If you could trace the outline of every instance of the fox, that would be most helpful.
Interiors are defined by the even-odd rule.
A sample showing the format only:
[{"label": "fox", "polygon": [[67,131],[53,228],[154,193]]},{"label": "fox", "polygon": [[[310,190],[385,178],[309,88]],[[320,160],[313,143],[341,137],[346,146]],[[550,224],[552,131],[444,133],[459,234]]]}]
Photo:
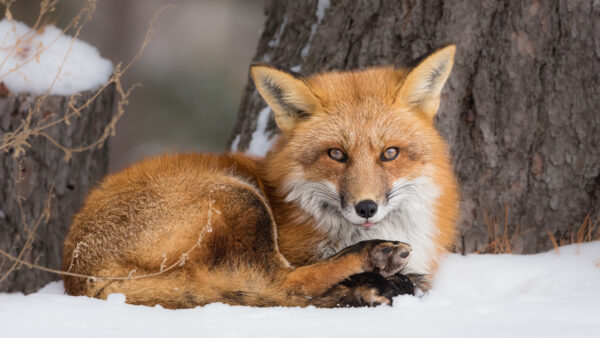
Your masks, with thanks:
[{"label": "fox", "polygon": [[252,63],[249,72],[258,92],[271,109],[280,132],[273,146],[263,158],[236,152],[221,155],[194,153],[169,154],[147,159],[106,178],[87,196],[81,209],[75,216],[64,243],[63,262],[65,292],[71,295],[83,295],[104,299],[111,293],[124,293],[127,303],[172,308],[188,308],[218,302],[234,305],[267,306],[333,307],[391,305],[394,295],[428,290],[439,261],[454,243],[458,210],[458,188],[451,164],[448,146],[434,125],[442,89],[454,65],[455,45],[450,45],[434,51],[412,67],[376,66],[359,70],[323,72],[307,76],[264,63]]}]

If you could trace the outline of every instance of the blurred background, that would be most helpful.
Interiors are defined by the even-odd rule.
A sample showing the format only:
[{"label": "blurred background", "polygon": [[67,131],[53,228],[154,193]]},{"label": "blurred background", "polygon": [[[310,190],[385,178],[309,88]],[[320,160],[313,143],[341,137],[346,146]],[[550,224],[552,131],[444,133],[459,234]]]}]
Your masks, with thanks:
[{"label": "blurred background", "polygon": [[[159,18],[155,27],[156,34],[141,60],[124,76],[124,85],[140,82],[143,86],[135,90],[126,109],[126,113],[117,125],[117,136],[110,139],[110,172],[116,171],[146,156],[173,150],[216,151],[223,150],[234,124],[243,88],[247,80],[249,64],[255,52],[260,30],[264,22],[263,0],[183,0],[171,1],[149,0],[99,0],[93,18],[82,31],[80,38],[98,48],[102,56],[109,59],[115,64],[122,61],[126,63],[135,55],[143,40],[150,20],[163,5],[173,4],[176,8],[165,11]],[[13,17],[32,26],[39,9],[39,0],[21,0],[12,5]],[[86,2],[82,0],[63,0],[58,3],[53,24],[62,28]]]}]

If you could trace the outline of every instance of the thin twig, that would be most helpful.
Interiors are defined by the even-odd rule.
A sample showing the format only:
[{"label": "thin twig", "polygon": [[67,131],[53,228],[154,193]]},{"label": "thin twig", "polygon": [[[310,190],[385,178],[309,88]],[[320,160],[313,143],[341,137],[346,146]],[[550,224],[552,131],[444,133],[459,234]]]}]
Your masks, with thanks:
[{"label": "thin twig", "polygon": [[[96,276],[76,273],[49,268],[33,263],[24,260],[20,257],[15,257],[0,248],[0,255],[14,262],[13,267],[22,265],[27,267],[64,276],[68,276],[88,279],[96,281],[107,280],[131,280],[140,279],[158,276],[175,268],[183,266],[188,259],[191,252],[197,248],[198,248],[205,234],[213,230],[207,226],[202,230],[196,243],[188,250],[181,254],[180,258],[166,268],[162,268],[157,272],[141,275],[132,275],[136,270],[132,270],[127,276]],[[6,272],[0,279],[0,283],[9,275]]]},{"label": "thin twig", "polygon": [[[23,179],[22,172],[22,163],[25,149],[30,147],[28,140],[32,137],[40,136],[45,138],[65,153],[65,160],[69,159],[72,153],[85,151],[102,146],[109,137],[115,134],[116,124],[124,113],[124,109],[133,90],[141,85],[136,83],[125,90],[122,85],[121,80],[122,76],[139,60],[155,33],[154,26],[160,14],[167,9],[174,8],[174,5],[165,5],[158,10],[150,22],[144,39],[138,51],[130,61],[123,67],[121,63],[117,64],[111,78],[80,106],[76,107],[76,98],[81,97],[79,93],[72,95],[69,99],[66,112],[62,117],[48,122],[43,119],[36,125],[32,126],[34,114],[39,114],[42,106],[60,74],[74,42],[79,35],[85,23],[90,20],[95,10],[97,0],[88,0],[86,6],[77,13],[64,30],[49,44],[37,49],[35,55],[8,72],[17,71],[21,67],[37,58],[53,44],[62,35],[71,29],[75,30],[68,48],[50,88],[42,95],[36,99],[35,105],[29,108],[27,113],[17,128],[12,131],[5,133],[0,141],[0,151],[7,152],[11,149],[15,150],[13,156],[18,161],[17,192],[17,201],[19,212],[20,222],[26,235],[25,241],[16,256],[0,249],[0,269],[6,261],[13,262],[0,276],[0,284],[15,270],[22,266],[62,275],[105,280],[109,279],[116,280],[145,278],[169,271],[175,267],[183,265],[192,251],[199,246],[205,231],[202,231],[196,244],[182,255],[176,262],[166,268],[163,263],[159,272],[146,275],[135,276],[133,271],[127,276],[116,277],[90,276],[57,270],[38,265],[35,260],[31,262],[24,259],[32,250],[36,232],[41,222],[48,222],[50,215],[50,204],[53,197],[52,187],[47,196],[46,202],[41,214],[30,227],[22,202],[26,200],[21,192],[19,182]],[[72,148],[64,147],[46,133],[47,129],[60,124],[70,125],[70,118],[81,116],[83,110],[91,105],[107,87],[113,84],[119,97],[116,112],[100,137],[95,141],[88,145]],[[36,34],[45,15],[53,11],[58,0],[43,0],[40,6],[40,12],[33,27],[23,36],[15,38],[15,44],[9,52],[7,58],[20,48],[21,44],[32,38],[31,34]],[[14,0],[1,0],[5,7],[5,17],[12,21],[10,7]],[[6,59],[0,63],[0,70],[6,61]],[[13,21],[13,34],[17,32]],[[209,223],[205,229],[212,230]],[[72,264],[77,257],[72,257]],[[0,80],[6,75],[0,75]]]}]

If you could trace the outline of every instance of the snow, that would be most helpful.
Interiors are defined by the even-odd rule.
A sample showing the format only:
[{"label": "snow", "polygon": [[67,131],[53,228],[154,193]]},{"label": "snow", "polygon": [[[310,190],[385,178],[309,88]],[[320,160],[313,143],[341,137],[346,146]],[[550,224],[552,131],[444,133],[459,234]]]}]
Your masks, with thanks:
[{"label": "snow", "polygon": [[276,138],[271,138],[266,132],[267,125],[271,112],[270,108],[267,106],[260,111],[257,121],[257,126],[255,130],[252,135],[251,141],[247,150],[246,153],[250,155],[261,156],[265,156],[270,149]]},{"label": "snow", "polygon": [[316,13],[317,21],[312,25],[311,29],[311,33],[307,44],[301,51],[301,57],[304,58],[307,56],[311,46],[311,43],[317,28],[320,24],[324,16],[325,12],[330,6],[330,0],[319,0],[317,5],[317,9]]},{"label": "snow", "polygon": [[12,20],[5,19],[0,21],[0,80],[12,93],[30,93],[36,95],[44,94],[50,89],[49,93],[59,95],[71,95],[83,91],[96,89],[107,82],[113,71],[113,66],[111,62],[101,57],[96,48],[82,41],[73,39],[54,26],[49,25],[38,31],[33,30],[23,23]]},{"label": "snow", "polygon": [[265,54],[261,59],[262,62],[266,62],[266,63],[270,62],[270,58],[271,58],[269,54]]},{"label": "snow", "polygon": [[174,310],[124,304],[124,296],[120,294],[110,295],[107,301],[83,297],[64,296],[61,282],[51,283],[35,294],[25,296],[21,294],[0,294],[0,324],[2,337],[58,337],[73,336],[96,337],[162,337],[175,335],[183,337],[376,337],[390,334],[394,337],[562,337],[594,337],[600,332],[600,242],[560,247],[560,254],[554,251],[530,256],[508,255],[451,255],[442,262],[431,293],[423,297],[401,296],[395,298],[393,307],[335,309],[297,308],[256,308],[215,304],[192,309]]},{"label": "snow", "polygon": [[287,23],[287,13],[285,13],[283,19],[282,23],[276,36],[274,39],[268,42],[268,46],[271,47],[277,47],[279,44]]},{"label": "snow", "polygon": [[114,293],[107,296],[106,302],[110,304],[125,304],[126,300],[126,296],[124,294],[120,293]]},{"label": "snow", "polygon": [[241,136],[239,133],[234,139],[231,145],[230,150],[233,152],[237,152],[238,150],[239,144],[241,137]]},{"label": "snow", "polygon": [[300,65],[295,65],[297,66],[293,66],[289,69],[295,72],[300,72],[302,66]]}]

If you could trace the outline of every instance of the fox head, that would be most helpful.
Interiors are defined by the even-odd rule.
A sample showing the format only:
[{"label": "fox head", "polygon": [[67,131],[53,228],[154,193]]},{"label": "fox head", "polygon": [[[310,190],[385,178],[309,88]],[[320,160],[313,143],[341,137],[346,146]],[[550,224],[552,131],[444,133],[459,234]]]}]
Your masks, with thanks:
[{"label": "fox head", "polygon": [[439,106],[441,90],[451,71],[455,50],[453,45],[434,52],[411,69],[396,69],[392,67],[376,67],[363,70],[340,72],[328,72],[307,77],[264,64],[253,64],[251,73],[259,92],[272,109],[277,124],[281,131],[279,139],[264,161],[270,179],[288,202],[296,203],[316,220],[316,224],[328,232],[353,232],[370,231],[394,218],[402,217],[407,208],[415,208],[414,203],[424,203],[433,208],[446,180],[453,180],[445,144],[432,123]]}]

